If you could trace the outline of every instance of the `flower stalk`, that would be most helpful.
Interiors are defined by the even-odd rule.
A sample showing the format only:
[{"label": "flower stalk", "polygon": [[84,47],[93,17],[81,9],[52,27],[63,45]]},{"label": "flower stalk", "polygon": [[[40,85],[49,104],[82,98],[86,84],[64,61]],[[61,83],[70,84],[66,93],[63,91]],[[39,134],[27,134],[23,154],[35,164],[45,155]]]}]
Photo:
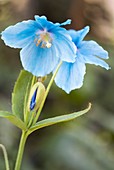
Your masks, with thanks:
[{"label": "flower stalk", "polygon": [[5,145],[0,144],[1,149],[2,149],[5,161],[6,170],[10,170],[8,157],[6,149],[4,146]]},{"label": "flower stalk", "polygon": [[[38,119],[43,107],[47,96],[51,87],[55,77],[62,63],[62,60],[58,65],[49,83],[45,93],[44,97],[37,113],[34,120],[33,119],[34,115],[34,114],[33,112],[30,120],[30,121],[28,125],[28,129],[30,125],[31,126],[32,120],[33,120],[33,125],[37,122]],[[27,138],[29,134],[28,131],[22,131],[22,135],[21,138],[18,152],[16,161],[15,168],[14,170],[20,170],[22,159],[25,145]]]},{"label": "flower stalk", "polygon": [[20,170],[22,159],[25,146],[26,141],[28,136],[27,132],[23,131],[22,132],[22,133],[19,146],[17,157],[16,161],[15,168],[14,170]]},{"label": "flower stalk", "polygon": [[43,107],[48,94],[54,80],[55,76],[56,76],[59,69],[62,63],[62,62],[61,60],[57,67],[49,83],[47,88],[43,99],[39,109],[36,115],[32,125],[34,125],[37,121],[39,117]]}]

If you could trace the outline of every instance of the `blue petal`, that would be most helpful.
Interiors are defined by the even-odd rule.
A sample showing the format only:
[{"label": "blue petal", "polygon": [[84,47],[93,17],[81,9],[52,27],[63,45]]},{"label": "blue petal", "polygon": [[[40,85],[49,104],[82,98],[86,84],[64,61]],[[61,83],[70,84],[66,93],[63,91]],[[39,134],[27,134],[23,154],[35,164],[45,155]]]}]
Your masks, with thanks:
[{"label": "blue petal", "polygon": [[36,22],[31,20],[27,20],[29,21],[25,21],[15,24],[17,25],[11,26],[10,26],[4,30],[1,34],[2,36],[1,38],[4,40],[5,44],[11,47],[18,48],[22,48],[28,43],[29,43],[30,40],[34,38],[35,32],[38,28],[38,26]]},{"label": "blue petal", "polygon": [[36,21],[40,28],[42,30],[46,28],[50,29],[48,28],[50,27],[54,24],[53,23],[46,20],[48,19],[44,16],[40,16],[36,15],[34,16]]},{"label": "blue petal", "polygon": [[103,67],[108,70],[109,69],[110,69],[109,65],[104,61],[101,59],[108,59],[108,52],[106,51],[100,46],[95,42],[93,41],[83,41],[80,45],[80,49],[79,47],[78,52],[77,54],[83,62],[91,64],[95,64],[95,65]]},{"label": "blue petal", "polygon": [[71,38],[67,33],[67,31],[61,28],[61,30],[59,31],[55,31],[54,34],[53,45],[54,43],[58,52],[59,58],[63,61],[70,62],[74,63],[75,61],[76,55],[76,51],[77,49],[75,45],[72,41]]},{"label": "blue petal", "polygon": [[97,56],[104,59],[108,59],[109,57],[108,56],[108,52],[105,50],[98,44],[94,41],[90,40],[92,41],[82,41],[84,42],[80,43],[80,45],[79,49],[81,54],[86,55],[92,55]]},{"label": "blue petal", "polygon": [[56,24],[53,23],[53,22],[46,20],[48,19],[44,16],[41,16],[35,15],[35,21],[36,19],[38,26],[39,24],[40,29],[42,30],[46,29],[49,33],[49,30],[51,33],[51,29],[55,28],[56,26],[57,28]]},{"label": "blue petal", "polygon": [[82,41],[89,31],[90,27],[89,29],[89,26],[87,26],[83,29],[78,31],[72,30],[68,30],[69,34],[72,38],[73,41],[76,45],[77,47],[79,45],[81,41]]},{"label": "blue petal", "polygon": [[90,64],[95,64],[96,66],[100,66],[108,70],[110,69],[109,65],[104,61],[101,59],[97,57],[91,55],[85,56],[78,53],[78,56],[80,56],[80,58],[82,61],[82,62]]},{"label": "blue petal", "polygon": [[71,19],[66,20],[65,22],[61,23],[55,23],[56,26],[64,26],[70,24],[71,24]]},{"label": "blue petal", "polygon": [[37,22],[38,20],[38,22],[42,20],[47,20],[47,18],[48,17],[44,16],[35,15],[34,17]]},{"label": "blue petal", "polygon": [[70,93],[71,90],[72,92],[72,90],[80,88],[83,84],[83,82],[84,76],[86,72],[86,68],[84,63],[82,62],[77,58],[75,63],[71,63],[63,62],[63,63],[60,68],[55,78],[55,82],[57,85],[57,86],[61,88],[68,93]]},{"label": "blue petal", "polygon": [[54,23],[50,21],[49,22],[45,16],[41,16],[35,15],[35,19],[40,27],[42,28],[40,29],[44,29],[44,28],[51,32],[51,30],[55,28],[56,27],[63,26],[71,23],[71,20],[69,19],[66,21],[60,24],[61,23]]},{"label": "blue petal", "polygon": [[50,48],[42,48],[39,46],[37,47],[34,42],[32,42],[29,44],[21,50],[20,54],[21,58],[22,66],[23,64],[24,69],[32,73],[33,75],[38,76],[44,76],[48,74],[53,71],[53,70],[58,63],[58,59],[59,60],[56,56],[56,50],[54,46]]}]

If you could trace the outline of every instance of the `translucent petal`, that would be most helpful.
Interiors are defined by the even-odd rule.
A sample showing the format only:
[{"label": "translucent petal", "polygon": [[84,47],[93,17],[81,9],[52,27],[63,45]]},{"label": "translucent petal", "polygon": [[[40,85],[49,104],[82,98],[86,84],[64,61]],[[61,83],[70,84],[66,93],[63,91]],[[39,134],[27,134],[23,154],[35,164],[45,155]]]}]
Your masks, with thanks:
[{"label": "translucent petal", "polygon": [[91,55],[93,55],[104,59],[108,59],[109,57],[108,56],[108,52],[104,50],[101,46],[94,41],[84,41],[80,43],[80,45],[79,49],[80,53],[86,56]]},{"label": "translucent petal", "polygon": [[40,46],[36,46],[34,42],[32,42],[29,44],[21,50],[20,54],[21,58],[22,66],[23,64],[24,69],[32,73],[33,75],[38,76],[44,76],[48,74],[53,71],[53,70],[58,63],[58,59],[59,60],[56,56],[56,50],[54,46],[50,48],[41,48]]},{"label": "translucent petal", "polygon": [[72,90],[80,88],[83,84],[84,74],[85,76],[86,70],[85,64],[78,60],[80,59],[76,58],[76,62],[74,63],[70,63],[64,62],[60,68],[58,72],[56,77],[55,78],[55,82],[57,85],[57,86],[61,88],[68,93],[70,93],[71,90],[72,92]]},{"label": "translucent petal", "polygon": [[40,16],[36,15],[34,16],[36,21],[40,28],[42,30],[47,27],[48,28],[51,23],[52,26],[52,23],[46,20],[48,19],[44,16]]},{"label": "translucent petal", "polygon": [[95,64],[96,66],[100,66],[108,70],[109,69],[110,69],[109,65],[104,61],[101,59],[93,55],[86,55],[86,56],[78,53],[78,56],[80,56],[80,58],[82,61],[82,62],[90,64]]},{"label": "translucent petal", "polygon": [[29,21],[25,21],[15,24],[17,25],[11,26],[10,26],[4,30],[1,34],[2,36],[1,38],[4,40],[5,44],[11,47],[18,48],[22,48],[28,43],[29,43],[30,40],[34,38],[35,34],[35,32],[38,28],[38,26],[36,22],[31,20],[27,20]]},{"label": "translucent petal", "polygon": [[73,41],[78,48],[79,43],[82,41],[89,31],[89,26],[86,26],[85,28],[78,31],[72,30],[68,30],[69,35],[71,36]]},{"label": "translucent petal", "polygon": [[65,22],[61,23],[55,23],[56,26],[64,26],[70,24],[71,24],[71,19],[66,20]]},{"label": "translucent petal", "polygon": [[37,15],[35,15],[35,19],[40,27],[42,28],[40,29],[44,29],[44,28],[51,32],[51,29],[54,29],[56,27],[63,26],[71,23],[71,20],[69,19],[66,21],[62,23],[54,23],[50,21],[49,22],[45,16],[41,16],[41,17]]},{"label": "translucent petal", "polygon": [[57,27],[56,24],[53,23],[53,22],[46,20],[48,19],[44,16],[41,16],[41,17],[37,15],[35,15],[35,19],[37,22],[37,23],[41,29],[41,30],[45,30],[44,29],[51,32],[51,29]]},{"label": "translucent petal", "polygon": [[42,20],[47,20],[47,18],[48,17],[44,16],[35,15],[34,17],[37,22],[38,20],[38,22]]},{"label": "translucent petal", "polygon": [[75,61],[76,55],[76,51],[77,49],[75,45],[72,41],[70,36],[67,34],[66,33],[66,29],[64,32],[64,30],[62,31],[54,32],[53,44],[55,44],[56,48],[58,51],[59,58],[63,61],[70,62],[74,63]]}]

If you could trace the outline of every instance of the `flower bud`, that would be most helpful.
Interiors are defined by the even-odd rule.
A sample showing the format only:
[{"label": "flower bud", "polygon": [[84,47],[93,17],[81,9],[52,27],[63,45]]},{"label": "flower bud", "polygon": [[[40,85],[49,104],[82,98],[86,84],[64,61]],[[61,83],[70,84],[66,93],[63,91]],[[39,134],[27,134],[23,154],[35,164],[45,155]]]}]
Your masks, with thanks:
[{"label": "flower bud", "polygon": [[31,89],[28,103],[28,110],[30,111],[35,110],[33,111],[37,111],[40,106],[41,103],[45,94],[45,86],[40,82],[36,82],[38,83],[35,83]]}]

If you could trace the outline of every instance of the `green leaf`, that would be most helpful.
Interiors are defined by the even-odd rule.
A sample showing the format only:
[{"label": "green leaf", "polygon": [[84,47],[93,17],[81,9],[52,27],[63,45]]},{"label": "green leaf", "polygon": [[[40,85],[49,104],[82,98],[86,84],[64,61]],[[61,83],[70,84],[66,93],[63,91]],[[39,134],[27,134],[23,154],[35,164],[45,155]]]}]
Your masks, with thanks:
[{"label": "green leaf", "polygon": [[7,119],[13,124],[23,130],[26,130],[26,127],[23,121],[11,113],[6,111],[0,111],[0,117],[6,118]]},{"label": "green leaf", "polygon": [[64,122],[72,120],[86,113],[90,110],[91,107],[91,103],[89,103],[89,105],[87,109],[77,112],[76,112],[69,114],[55,117],[42,120],[38,122],[33,126],[29,129],[29,134],[36,130],[40,129],[41,128],[55,124],[62,122]]},{"label": "green leaf", "polygon": [[32,74],[24,70],[22,70],[15,84],[14,89],[12,95],[12,108],[13,114],[14,114],[18,117],[23,120],[24,112],[24,106],[26,102],[27,98],[27,93],[29,89],[28,86],[29,88],[30,83],[32,80]]}]

